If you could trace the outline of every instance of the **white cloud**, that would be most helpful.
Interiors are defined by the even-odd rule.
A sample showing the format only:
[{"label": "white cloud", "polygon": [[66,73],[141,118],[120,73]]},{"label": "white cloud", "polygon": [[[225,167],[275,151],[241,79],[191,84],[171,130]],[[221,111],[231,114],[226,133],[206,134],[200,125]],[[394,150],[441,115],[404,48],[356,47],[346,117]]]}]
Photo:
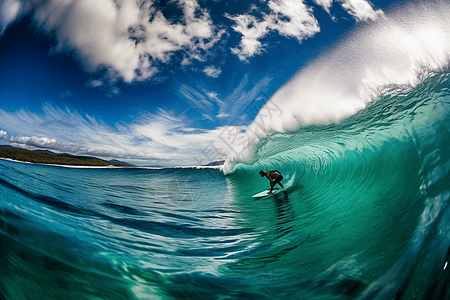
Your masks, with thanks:
[{"label": "white cloud", "polygon": [[[300,41],[315,34],[320,31],[318,22],[312,13],[313,13],[312,9],[304,4],[303,1],[293,0],[284,0],[280,1],[269,1],[268,5],[274,14],[270,29],[278,31],[282,35],[296,38]],[[286,16],[289,20],[283,20]]]},{"label": "white cloud", "polygon": [[365,0],[341,0],[343,8],[352,16],[359,21],[374,21],[384,14],[381,10],[374,10],[369,2]]},{"label": "white cloud", "polygon": [[323,9],[328,13],[330,13],[330,7],[332,6],[333,0],[313,0],[317,5],[322,6]]},{"label": "white cloud", "polygon": [[0,140],[2,139],[7,140],[8,136],[6,131],[0,130]]},{"label": "white cloud", "polygon": [[122,92],[121,91],[117,86],[118,80],[120,79],[120,75],[118,72],[111,68],[110,68],[100,77],[102,78],[92,79],[94,78],[89,79],[87,83],[86,84],[87,87],[100,88],[104,91],[106,96],[109,97],[113,97],[118,95]]},{"label": "white cloud", "polygon": [[234,17],[227,15],[231,20],[235,21],[236,24],[232,27],[235,31],[242,34],[242,37],[239,45],[240,49],[238,48],[231,48],[232,53],[237,55],[241,61],[246,61],[250,57],[256,54],[260,54],[262,49],[261,41],[260,43],[259,39],[263,37],[269,32],[270,26],[269,20],[265,20],[259,23],[256,18],[251,15],[246,14],[244,15],[239,15]]},{"label": "white cloud", "polygon": [[[76,55],[84,68],[90,73],[104,68],[115,74],[101,79],[91,80],[89,84],[94,87],[104,85],[109,80],[123,79],[125,82],[144,81],[153,77],[159,72],[159,68],[173,59],[180,59],[180,65],[186,65],[196,61],[203,61],[215,51],[209,51],[225,35],[226,30],[213,24],[208,10],[200,6],[197,0],[172,0],[167,2],[177,6],[183,12],[177,21],[158,10],[157,0],[132,1],[128,0],[45,0],[41,1],[27,0],[4,0],[0,5],[0,36],[13,21],[31,11],[39,28],[56,36],[57,44],[51,52],[70,51]],[[270,13],[260,13],[260,9],[255,5],[251,6],[249,13],[232,16],[224,14],[236,23],[231,28],[242,35],[238,46],[231,48],[231,52],[236,55],[243,61],[264,51],[263,38],[271,31],[283,36],[296,39],[300,42],[314,35],[321,30],[311,7],[305,4],[305,0],[268,0],[267,5]],[[358,21],[374,20],[384,13],[380,10],[375,10],[368,0],[334,0]],[[204,69],[205,75],[216,78],[221,74],[221,69],[210,66]],[[320,5],[329,13],[333,0],[313,0],[315,4]]]},{"label": "white cloud", "polygon": [[[73,49],[87,71],[92,72],[105,67],[112,69],[126,82],[147,80],[158,72],[157,62],[167,63],[174,57],[174,53],[182,53],[184,65],[196,60],[204,60],[205,53],[220,39],[224,31],[216,29],[206,9],[200,7],[196,0],[175,0],[171,2],[179,7],[183,13],[179,21],[168,20],[154,4],[155,0],[143,1],[113,0],[51,0],[39,1],[23,0],[24,7],[33,12],[34,21],[45,31],[55,33],[58,42],[53,51],[57,52]],[[17,17],[21,2],[8,0],[2,6],[1,21],[4,29]],[[93,86],[101,86],[101,81],[93,80],[89,83]]]},{"label": "white cloud", "polygon": [[218,96],[216,92],[208,92],[206,93],[209,98],[213,99],[217,99],[217,95]]},{"label": "white cloud", "polygon": [[0,36],[2,35],[10,23],[11,24],[17,18],[21,10],[22,5],[21,5],[20,1],[14,0],[7,0],[0,4]]},{"label": "white cloud", "polygon": [[119,94],[120,94],[121,91],[120,90],[118,87],[113,86],[110,90],[110,96],[115,96]]},{"label": "white cloud", "polygon": [[203,71],[206,75],[210,77],[217,78],[220,76],[221,72],[222,72],[220,68],[216,68],[213,66],[207,66]]},{"label": "white cloud", "polygon": [[94,87],[99,87],[103,85],[104,84],[102,80],[100,79],[91,79],[87,84],[87,86]]},{"label": "white cloud", "polygon": [[303,1],[289,0],[283,0],[277,1],[272,0],[267,3],[271,10],[271,14],[264,14],[261,22],[255,17],[249,14],[239,15],[234,17],[228,16],[230,19],[235,21],[236,23],[232,28],[243,35],[238,48],[233,48],[232,52],[237,55],[240,59],[244,61],[256,54],[262,53],[262,45],[259,40],[265,36],[270,31],[276,31],[283,36],[296,38],[300,41],[308,37],[315,35],[320,29],[317,21],[312,13],[312,9],[304,4]]},{"label": "white cloud", "polygon": [[80,152],[81,148],[75,144],[61,141],[55,139],[51,139],[47,137],[42,137],[30,136],[32,137],[18,135],[17,137],[11,136],[9,140],[10,143],[17,146],[30,146],[38,148],[42,148],[56,150],[64,152]]},{"label": "white cloud", "polygon": [[[294,38],[301,42],[305,39],[313,36],[321,30],[317,20],[314,16],[312,8],[306,5],[303,0],[271,0],[267,3],[271,11],[269,14],[263,14],[262,18],[258,19],[254,16],[250,14],[246,14],[234,16],[225,15],[236,23],[231,27],[242,36],[239,46],[231,49],[232,53],[238,56],[240,60],[245,61],[263,51],[263,46],[260,40],[264,37],[271,31],[275,31],[284,36]],[[365,0],[335,0],[351,15],[358,21],[363,21],[376,20],[379,16],[383,14],[381,10],[374,11],[370,3]],[[321,6],[329,13],[333,0],[313,0],[316,4]],[[252,13],[255,9],[251,9]]]}]

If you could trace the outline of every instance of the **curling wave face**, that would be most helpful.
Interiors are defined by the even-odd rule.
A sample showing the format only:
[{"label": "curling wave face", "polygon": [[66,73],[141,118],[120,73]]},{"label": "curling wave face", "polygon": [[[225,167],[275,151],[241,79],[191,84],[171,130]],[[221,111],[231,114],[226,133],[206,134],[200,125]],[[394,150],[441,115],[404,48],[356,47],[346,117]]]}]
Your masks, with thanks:
[{"label": "curling wave face", "polygon": [[[255,146],[253,160],[249,163],[236,163],[230,171],[230,179],[235,187],[235,198],[245,198],[251,187],[258,186],[261,190],[268,185],[258,177],[258,170],[279,169],[287,180],[284,184],[287,189],[285,197],[278,200],[285,204],[289,202],[291,213],[289,234],[302,232],[300,236],[289,242],[292,250],[275,263],[285,266],[295,266],[305,275],[326,276],[338,269],[350,278],[355,276],[370,284],[357,294],[363,299],[387,299],[399,293],[407,299],[415,295],[419,298],[434,294],[428,285],[447,280],[442,271],[448,258],[450,218],[449,210],[450,146],[450,73],[430,75],[415,87],[404,87],[394,86],[360,112],[336,124],[306,126],[293,132],[268,135]],[[270,228],[271,220],[265,222],[263,217],[260,222]],[[419,282],[421,288],[418,293],[413,285]],[[257,207],[252,213],[259,220]]]}]

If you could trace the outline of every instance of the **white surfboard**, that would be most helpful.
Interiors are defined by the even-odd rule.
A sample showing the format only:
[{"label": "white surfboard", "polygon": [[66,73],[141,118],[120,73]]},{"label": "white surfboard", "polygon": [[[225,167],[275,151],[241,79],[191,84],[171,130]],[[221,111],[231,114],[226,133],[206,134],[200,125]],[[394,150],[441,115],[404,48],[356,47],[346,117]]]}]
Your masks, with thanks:
[{"label": "white surfboard", "polygon": [[267,190],[266,190],[252,196],[252,197],[257,198],[265,197],[268,196],[272,196],[280,192],[284,191],[284,189],[275,189],[271,192],[273,193],[268,194],[268,193],[270,189],[269,189]]}]

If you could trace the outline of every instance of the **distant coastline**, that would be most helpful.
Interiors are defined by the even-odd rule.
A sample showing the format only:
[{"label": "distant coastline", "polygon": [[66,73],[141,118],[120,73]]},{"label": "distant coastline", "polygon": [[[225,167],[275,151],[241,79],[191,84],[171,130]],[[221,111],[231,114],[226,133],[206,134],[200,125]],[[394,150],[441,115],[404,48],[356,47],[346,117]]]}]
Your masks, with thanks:
[{"label": "distant coastline", "polygon": [[203,166],[220,166],[224,165],[225,161],[226,160],[222,160],[220,161],[214,161],[209,163]]},{"label": "distant coastline", "polygon": [[[44,164],[53,165],[87,167],[106,167],[110,166],[135,168],[139,168],[132,164],[113,159],[110,162],[99,158],[88,156],[77,156],[66,153],[57,153],[47,150],[28,150],[7,145],[0,145],[0,159],[8,159],[13,161],[22,162]],[[221,160],[222,161],[214,161],[202,166],[204,167],[219,167],[223,165],[225,161]]]},{"label": "distant coastline", "polygon": [[85,156],[75,156],[70,154],[64,153],[60,154],[56,153],[46,150],[34,150],[34,151],[18,148],[12,146],[6,145],[0,145],[0,158],[10,159],[23,162],[46,164],[56,165],[77,166],[121,166],[119,167],[127,166],[127,164],[123,163],[106,161],[95,157]]}]

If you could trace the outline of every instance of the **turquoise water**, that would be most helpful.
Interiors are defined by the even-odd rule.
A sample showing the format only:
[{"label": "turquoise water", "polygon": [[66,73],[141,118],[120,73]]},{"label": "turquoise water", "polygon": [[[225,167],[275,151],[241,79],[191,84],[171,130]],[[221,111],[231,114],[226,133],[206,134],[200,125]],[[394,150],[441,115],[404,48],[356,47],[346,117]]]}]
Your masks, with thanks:
[{"label": "turquoise water", "polygon": [[[448,198],[450,194],[450,74],[440,74],[429,77],[415,88],[389,90],[357,114],[336,124],[302,127],[292,132],[267,136],[254,147],[252,161],[248,163],[236,163],[227,176],[217,169],[82,169],[27,164],[0,160],[0,299],[6,299],[359,299],[443,299],[449,296],[446,287],[449,279],[446,265],[450,243],[450,211]],[[250,196],[268,188],[268,181],[257,174],[261,170],[281,170],[287,192],[256,200]]]}]

